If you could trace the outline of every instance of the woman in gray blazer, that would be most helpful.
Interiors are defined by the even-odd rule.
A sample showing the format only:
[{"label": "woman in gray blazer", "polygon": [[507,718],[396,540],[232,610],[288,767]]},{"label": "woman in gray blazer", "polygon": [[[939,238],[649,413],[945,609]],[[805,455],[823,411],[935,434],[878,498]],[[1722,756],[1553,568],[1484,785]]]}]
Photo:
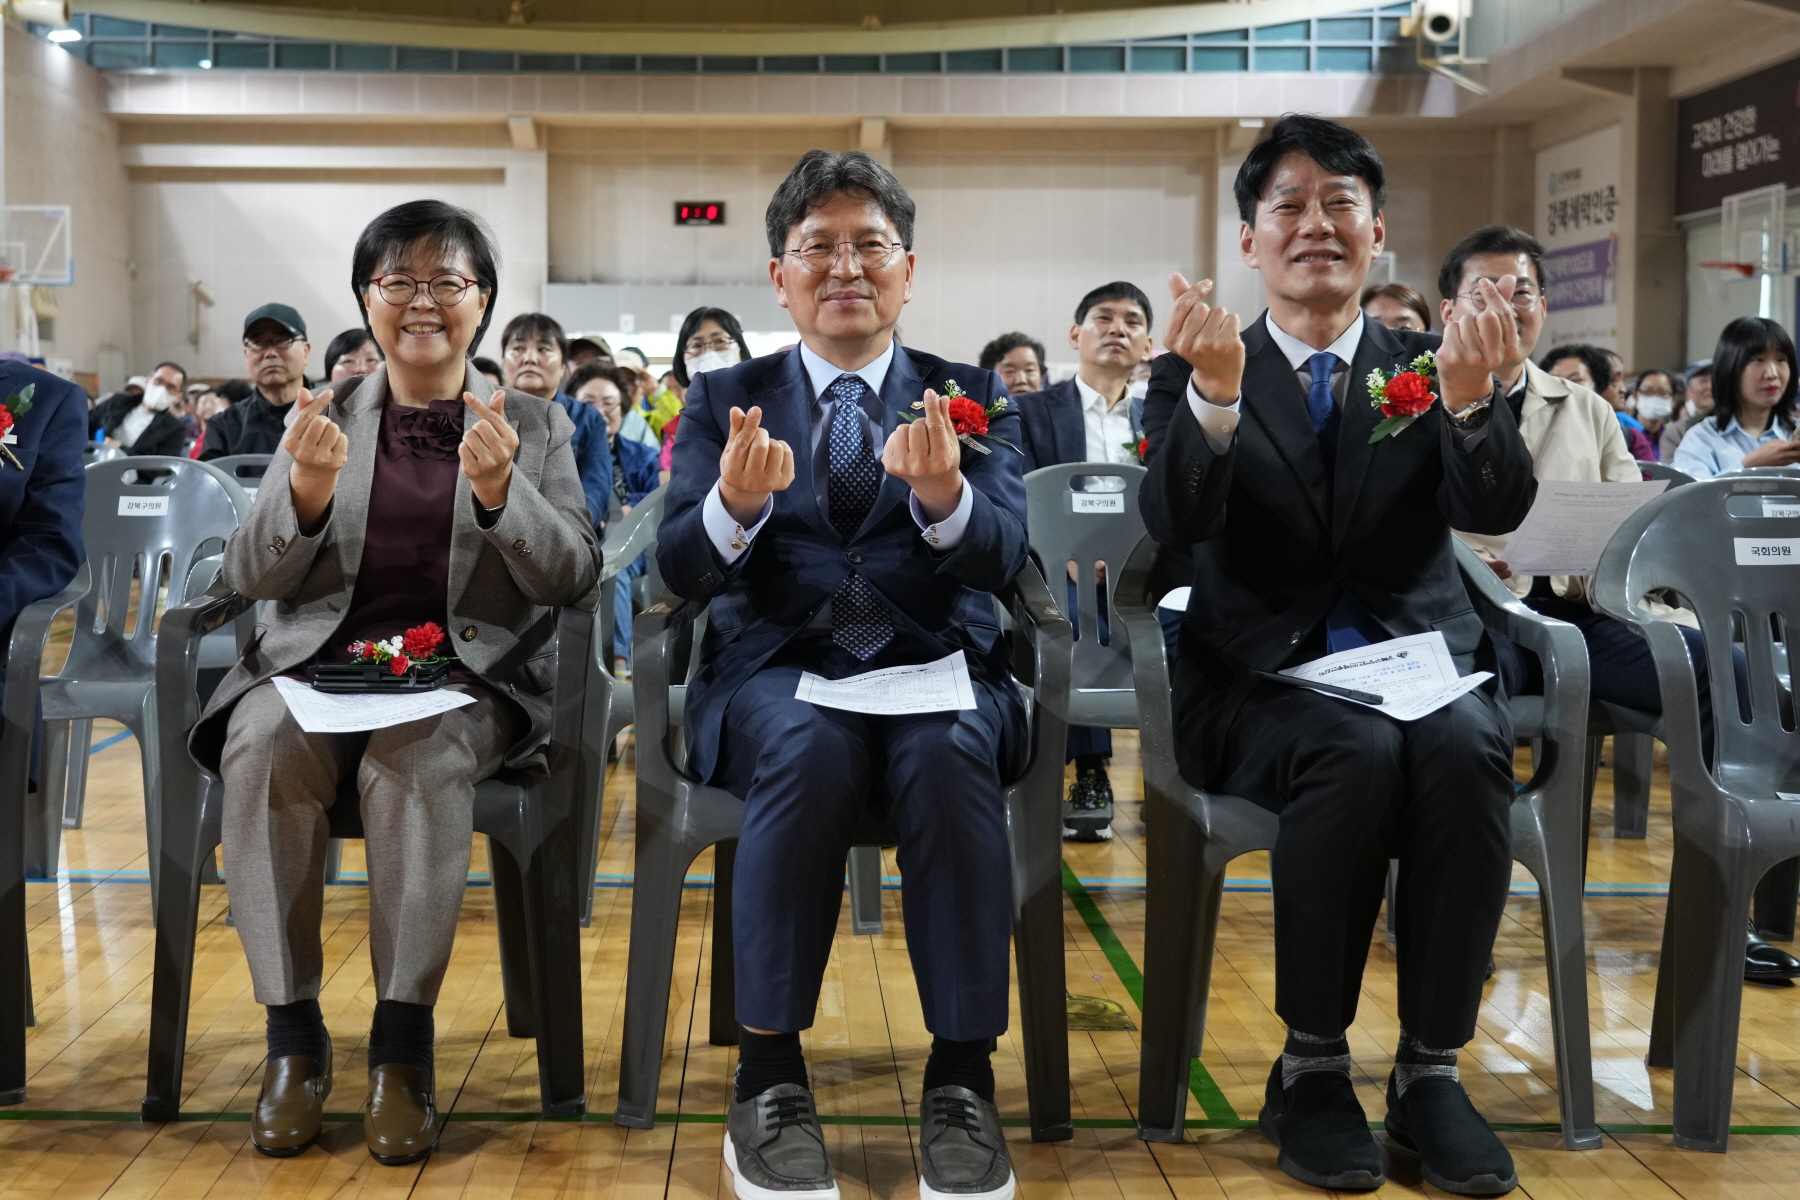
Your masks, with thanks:
[{"label": "woman in gray blazer", "polygon": [[[572,424],[557,404],[494,388],[467,360],[489,323],[498,274],[490,234],[476,216],[438,201],[418,201],[390,209],[365,228],[355,248],[351,283],[386,365],[314,395],[305,392],[248,517],[226,544],[222,578],[238,592],[269,603],[240,660],[213,697],[191,740],[197,759],[219,769],[224,785],[223,839],[230,901],[259,1002],[267,1006],[268,1055],[251,1134],[256,1148],[272,1156],[298,1155],[318,1134],[334,1058],[318,1003],[323,963],[320,933],[328,810],[343,780],[355,778],[366,835],[375,1008],[368,1046],[367,1142],[376,1160],[394,1166],[425,1158],[439,1135],[433,1085],[433,1009],[450,955],[469,863],[474,785],[501,766],[542,764],[555,664],[554,612],[594,586],[601,560],[570,450]],[[471,701],[433,717],[363,733],[313,734],[302,731],[272,681],[280,675],[303,680],[313,664],[349,661],[352,642],[389,639],[430,623],[447,634],[438,652],[458,658],[446,685]]]}]

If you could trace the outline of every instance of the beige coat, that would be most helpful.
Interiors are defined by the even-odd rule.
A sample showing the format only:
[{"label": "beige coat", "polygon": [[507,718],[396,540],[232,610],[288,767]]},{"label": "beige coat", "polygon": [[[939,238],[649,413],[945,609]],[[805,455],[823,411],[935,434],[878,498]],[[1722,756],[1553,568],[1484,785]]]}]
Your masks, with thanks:
[{"label": "beige coat", "polygon": [[[506,504],[492,529],[478,526],[468,478],[458,475],[446,597],[450,644],[468,670],[521,708],[529,723],[506,757],[513,766],[539,760],[548,732],[556,662],[554,609],[587,594],[598,578],[600,558],[570,446],[574,426],[558,404],[508,389],[504,416],[520,438]],[[247,597],[269,602],[238,662],[212,696],[190,742],[198,760],[216,767],[230,708],[252,687],[305,663],[336,633],[353,594],[364,545],[367,508],[387,383],[384,366],[370,375],[337,382],[326,412],[348,437],[348,453],[324,527],[311,537],[301,535],[288,484],[291,457],[281,448],[274,455],[249,515],[226,541],[221,580]],[[487,401],[496,389],[470,366],[463,389]]]},{"label": "beige coat", "polygon": [[[1579,384],[1551,375],[1526,360],[1526,389],[1520,417],[1520,432],[1533,456],[1535,479],[1576,482],[1639,482],[1643,477],[1628,449],[1615,412],[1603,397]],[[1457,533],[1468,545],[1490,556],[1504,561],[1508,538]],[[1551,576],[1552,589],[1563,598],[1579,599],[1587,595],[1586,577]],[[1505,582],[1517,596],[1529,593],[1533,577],[1516,575]]]}]

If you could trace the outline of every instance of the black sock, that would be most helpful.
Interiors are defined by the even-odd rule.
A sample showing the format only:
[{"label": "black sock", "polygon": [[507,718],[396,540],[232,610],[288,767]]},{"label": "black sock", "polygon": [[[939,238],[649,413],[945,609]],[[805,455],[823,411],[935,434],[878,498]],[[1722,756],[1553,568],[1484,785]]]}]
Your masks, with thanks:
[{"label": "black sock", "polygon": [[990,1103],[994,1102],[995,1086],[991,1060],[996,1041],[991,1038],[957,1041],[935,1036],[925,1069],[923,1088],[927,1091],[943,1086],[963,1086]]},{"label": "black sock", "polygon": [[1106,766],[1109,760],[1107,755],[1100,754],[1076,755],[1074,761],[1078,778],[1093,779],[1099,781],[1107,781]]},{"label": "black sock", "polygon": [[746,1101],[774,1086],[789,1083],[810,1087],[798,1032],[765,1034],[753,1032],[740,1026],[740,1057],[734,1080],[734,1099],[738,1102]]},{"label": "black sock", "polygon": [[1282,1059],[1283,1087],[1291,1087],[1296,1077],[1307,1072],[1320,1071],[1338,1072],[1348,1076],[1351,1068],[1351,1058],[1347,1041],[1342,1033],[1333,1037],[1306,1033],[1289,1027]]},{"label": "black sock", "polygon": [[433,1072],[435,1031],[433,1006],[392,1000],[379,1000],[375,1008],[367,1053],[369,1069],[391,1063],[410,1065],[430,1076]]},{"label": "black sock", "polygon": [[1459,1079],[1457,1064],[1458,1048],[1436,1049],[1426,1047],[1414,1036],[1402,1029],[1397,1049],[1394,1077],[1396,1095],[1402,1095],[1409,1085],[1419,1079],[1429,1077],[1445,1077],[1455,1080]]},{"label": "black sock", "polygon": [[320,1007],[316,998],[286,1004],[266,1006],[267,1057],[271,1059],[296,1055],[308,1057],[323,1066],[330,1066],[326,1063],[328,1038]]}]

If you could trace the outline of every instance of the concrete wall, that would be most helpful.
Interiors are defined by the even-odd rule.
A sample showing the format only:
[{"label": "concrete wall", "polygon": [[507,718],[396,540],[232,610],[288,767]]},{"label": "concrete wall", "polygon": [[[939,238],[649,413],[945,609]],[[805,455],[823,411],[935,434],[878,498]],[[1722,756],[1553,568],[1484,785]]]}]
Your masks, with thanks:
[{"label": "concrete wall", "polygon": [[47,358],[67,359],[79,373],[98,370],[103,346],[116,349],[113,361],[126,361],[132,345],[131,245],[128,188],[119,153],[116,123],[106,108],[106,89],[101,75],[61,50],[15,28],[5,28],[5,201],[12,204],[72,204],[73,253],[76,261],[75,284],[55,289],[58,306],[54,341],[41,347]]}]

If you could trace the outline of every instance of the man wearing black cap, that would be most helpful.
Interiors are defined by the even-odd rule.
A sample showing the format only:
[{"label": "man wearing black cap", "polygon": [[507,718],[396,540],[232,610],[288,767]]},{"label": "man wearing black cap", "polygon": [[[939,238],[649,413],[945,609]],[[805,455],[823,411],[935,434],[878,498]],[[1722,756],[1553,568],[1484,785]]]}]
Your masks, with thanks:
[{"label": "man wearing black cap", "polygon": [[250,397],[226,409],[209,422],[201,460],[210,460],[237,454],[272,454],[280,444],[291,407],[304,383],[304,371],[311,352],[304,321],[294,308],[272,302],[255,309],[246,317],[243,334],[246,375],[256,390]]}]

